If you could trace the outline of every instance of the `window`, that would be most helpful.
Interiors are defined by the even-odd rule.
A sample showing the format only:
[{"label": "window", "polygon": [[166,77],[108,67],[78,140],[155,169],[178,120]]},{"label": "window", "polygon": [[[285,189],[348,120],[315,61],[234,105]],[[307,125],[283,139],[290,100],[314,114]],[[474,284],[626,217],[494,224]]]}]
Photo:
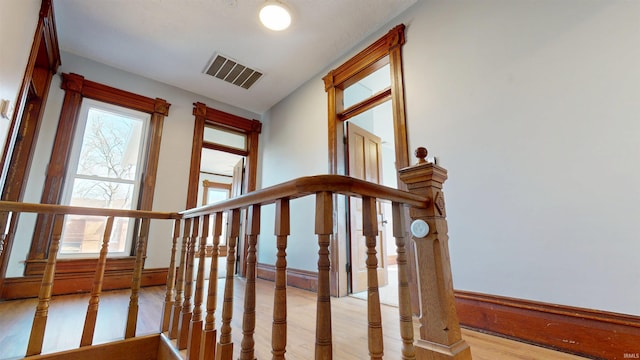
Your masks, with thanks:
[{"label": "window", "polygon": [[213,125],[205,124],[203,139],[204,143],[216,144],[245,152],[247,149],[247,138],[246,134],[241,133]]},{"label": "window", "polygon": [[[66,176],[62,203],[66,205],[100,208],[123,209],[135,209],[138,204],[142,171],[144,167],[143,150],[147,141],[146,136],[150,118],[149,114],[92,100],[85,100],[82,105],[73,141],[70,162]],[[101,247],[106,218],[102,217],[74,215],[66,217],[61,244],[60,253],[61,257],[74,257],[92,254],[97,256]],[[116,218],[109,246],[109,255],[127,255],[130,251],[133,226],[133,219]]]},{"label": "window", "polygon": [[[61,86],[65,93],[40,203],[44,204],[79,203],[93,201],[92,206],[98,202],[112,206],[130,206],[134,209],[152,210],[156,174],[164,117],[168,115],[170,105],[164,99],[147,97],[87,80],[83,76],[72,73],[63,73]],[[83,166],[79,160],[84,156],[96,156],[96,151],[89,148],[82,149],[86,134],[91,134],[93,123],[107,119],[122,118],[129,120],[113,120],[115,128],[131,126],[131,134],[137,134],[139,141],[121,138],[127,145],[120,157],[119,169],[97,171],[88,159]],[[79,251],[85,251],[74,237],[101,232],[99,220],[88,218],[84,219],[70,219],[67,225],[64,251],[68,256],[57,263],[57,270],[70,274],[91,273],[95,271],[96,256],[88,256]],[[53,224],[53,217],[43,214],[37,217],[33,238],[25,266],[25,275],[42,275],[47,258]],[[107,270],[122,270],[133,269],[135,260],[125,243],[113,248],[112,258],[107,264]],[[110,202],[104,199],[104,191],[100,196],[94,188],[89,196],[86,184],[112,186],[113,198]],[[133,230],[130,223],[115,223],[114,234],[125,234]],[[91,106],[87,107],[82,104],[92,104],[97,114],[101,114],[102,119],[88,121],[86,116],[80,116],[83,112],[87,115]],[[74,200],[74,191],[81,194],[83,185],[86,194]],[[122,193],[131,195],[130,200],[126,200]],[[135,161],[135,168],[126,164]],[[116,251],[123,256],[115,257]],[[92,140],[87,136],[87,144]],[[123,239],[129,236],[121,235]]]}]

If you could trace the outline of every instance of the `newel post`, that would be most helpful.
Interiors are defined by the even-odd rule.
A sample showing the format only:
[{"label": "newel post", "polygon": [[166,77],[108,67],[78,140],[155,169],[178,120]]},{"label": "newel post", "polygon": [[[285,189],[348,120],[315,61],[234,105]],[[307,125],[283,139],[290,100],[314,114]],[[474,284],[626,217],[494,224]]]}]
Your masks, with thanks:
[{"label": "newel post", "polygon": [[[425,161],[428,151],[424,148],[417,148],[416,155],[419,159],[418,164],[400,170],[400,179],[407,184],[409,192],[428,197],[427,208],[410,208],[410,216],[412,220],[412,238],[415,242],[420,300],[420,338],[414,342],[417,359],[440,360],[467,360],[472,358],[469,346],[462,338],[456,310],[448,246],[448,232],[444,196],[441,188],[448,175],[446,169]],[[427,234],[420,234],[420,230],[424,230]],[[426,222],[427,228],[420,220]]]}]

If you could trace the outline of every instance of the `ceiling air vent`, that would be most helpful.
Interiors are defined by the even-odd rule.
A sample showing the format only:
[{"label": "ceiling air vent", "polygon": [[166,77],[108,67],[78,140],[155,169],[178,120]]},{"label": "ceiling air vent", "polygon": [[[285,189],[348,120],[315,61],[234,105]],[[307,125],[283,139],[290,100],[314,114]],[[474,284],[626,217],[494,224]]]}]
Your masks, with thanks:
[{"label": "ceiling air vent", "polygon": [[217,54],[204,73],[246,89],[249,89],[263,74],[260,72],[238,63],[238,62],[227,57]]}]

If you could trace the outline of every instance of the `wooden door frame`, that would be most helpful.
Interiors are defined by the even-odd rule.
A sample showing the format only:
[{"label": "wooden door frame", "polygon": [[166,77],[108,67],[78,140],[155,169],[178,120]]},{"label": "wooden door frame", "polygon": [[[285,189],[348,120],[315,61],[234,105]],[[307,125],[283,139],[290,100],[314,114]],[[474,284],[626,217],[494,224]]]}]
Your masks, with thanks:
[{"label": "wooden door frame", "polygon": [[[342,123],[346,120],[390,99],[392,104],[396,161],[396,170],[409,166],[409,156],[407,136],[402,59],[402,47],[405,42],[405,27],[403,23],[395,27],[368,47],[338,67],[332,70],[323,78],[328,98],[328,166],[330,174],[346,174],[345,157],[343,141],[345,135]],[[391,87],[372,97],[345,109],[343,103],[343,90],[387,64],[390,64]],[[346,264],[340,262],[340,253],[345,251],[347,244],[345,224],[338,224],[334,228],[333,240],[331,244],[331,263],[339,266],[332,266],[330,271],[332,296],[346,296],[347,287],[345,281],[340,282]],[[410,261],[409,279],[412,290],[412,302],[415,310],[419,309],[418,303],[417,284],[415,277],[415,262]],[[404,183],[398,180],[398,189],[406,190]],[[412,247],[408,246],[409,258],[412,258]]]},{"label": "wooden door frame", "polygon": [[[16,102],[16,109],[13,114],[0,164],[1,174],[0,188],[2,188],[2,200],[11,201],[22,201],[25,189],[27,176],[29,172],[37,138],[47,99],[52,78],[61,64],[52,0],[42,0],[37,24],[21,87]],[[0,293],[2,293],[9,258],[12,249],[13,237],[9,235],[6,239],[0,239]],[[12,216],[8,225],[9,233],[13,235],[19,216]],[[26,117],[28,121],[22,122]]]},{"label": "wooden door frame", "polygon": [[[240,155],[245,156],[246,160],[246,169],[243,182],[244,186],[243,193],[251,192],[256,190],[256,185],[258,157],[258,142],[262,127],[261,121],[248,119],[221,111],[207,106],[203,102],[194,103],[193,114],[195,118],[194,131],[187,198],[186,203],[186,209],[197,207],[197,198],[199,183],[199,178],[201,163],[201,152],[204,145],[204,140],[203,140],[205,125],[209,124],[218,126],[242,133],[247,135],[247,151],[239,151],[238,149],[228,148],[221,146],[215,146],[216,150],[226,151]],[[246,241],[240,241],[245,245],[238,249],[240,275],[246,274]]]}]

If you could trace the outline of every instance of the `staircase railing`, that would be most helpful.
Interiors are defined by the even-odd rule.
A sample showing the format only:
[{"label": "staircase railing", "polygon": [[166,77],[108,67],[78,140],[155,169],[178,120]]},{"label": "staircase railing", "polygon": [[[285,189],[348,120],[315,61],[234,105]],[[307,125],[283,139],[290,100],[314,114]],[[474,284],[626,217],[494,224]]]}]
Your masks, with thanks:
[{"label": "staircase railing", "polygon": [[[0,235],[1,243],[10,236],[8,224],[11,217],[21,213],[33,213],[51,216],[54,224],[48,249],[47,261],[44,270],[32,327],[27,347],[26,356],[37,355],[41,353],[53,289],[58,252],[64,224],[65,216],[70,215],[97,216],[106,217],[107,219],[93,281],[93,285],[87,310],[80,346],[88,346],[92,344],[105,271],[109,242],[115,218],[130,218],[138,220],[137,232],[134,237],[135,251],[135,263],[132,276],[131,293],[129,304],[124,339],[135,337],[137,322],[139,293],[151,219],[159,219],[166,220],[179,217],[176,213],[168,213],[134,210],[103,209],[43,204],[34,204],[0,201],[0,227],[2,231]],[[0,255],[4,247],[0,246]]]},{"label": "staircase railing", "polygon": [[[27,356],[40,353],[55,270],[55,263],[64,215],[77,213],[113,217],[123,216],[141,219],[136,248],[136,258],[125,338],[135,336],[137,302],[150,219],[174,219],[174,228],[165,298],[160,330],[173,340],[178,350],[186,350],[187,359],[210,359],[231,360],[234,352],[232,333],[235,257],[240,229],[240,215],[246,210],[247,267],[239,360],[255,360],[256,302],[256,248],[260,231],[262,205],[276,204],[275,227],[277,258],[275,265],[275,289],[271,340],[273,359],[285,359],[287,340],[287,320],[286,247],[290,229],[290,200],[307,196],[315,196],[315,231],[318,247],[315,359],[333,359],[332,343],[329,248],[334,231],[334,197],[338,194],[362,199],[363,233],[366,240],[368,342],[369,359],[382,359],[384,354],[377,268],[377,201],[392,202],[393,234],[396,240],[399,290],[399,317],[402,342],[401,354],[389,354],[392,358],[413,359],[471,359],[469,347],[462,339],[455,308],[448,250],[447,228],[442,185],[446,178],[446,170],[424,161],[426,150],[419,154],[420,160],[418,165],[400,170],[400,177],[410,191],[402,191],[344,176],[330,175],[304,177],[215,204],[184,211],[178,214],[134,211],[103,210],[46,205],[21,204],[0,202],[0,221],[7,221],[9,212],[33,212],[55,214],[55,226],[28,349]],[[421,312],[419,339],[415,339],[409,289],[407,261],[407,211],[413,220],[411,226],[415,248]],[[110,228],[108,223],[89,306],[81,345],[90,344],[99,298]],[[228,215],[226,232],[228,249],[220,328],[216,330],[218,252],[222,230],[223,213]],[[205,247],[209,234],[214,239],[208,286],[205,292]]]}]

